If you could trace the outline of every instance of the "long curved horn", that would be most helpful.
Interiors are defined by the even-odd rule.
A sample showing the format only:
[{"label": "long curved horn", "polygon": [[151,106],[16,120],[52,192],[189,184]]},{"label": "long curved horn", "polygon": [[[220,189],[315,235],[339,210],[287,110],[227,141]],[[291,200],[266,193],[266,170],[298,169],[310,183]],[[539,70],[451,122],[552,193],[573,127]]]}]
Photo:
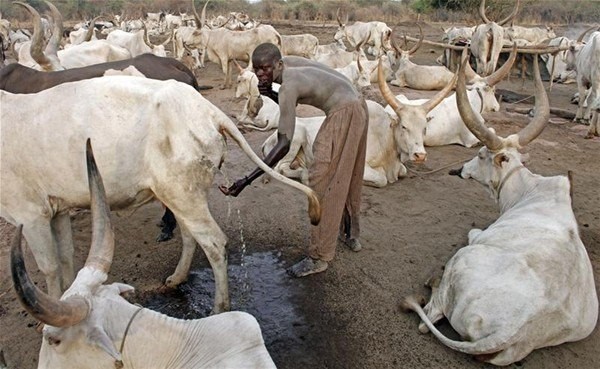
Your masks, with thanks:
[{"label": "long curved horn", "polygon": [[234,63],[238,69],[240,74],[241,73],[243,72],[243,69],[239,64],[235,58],[233,59]]},{"label": "long curved horn", "polygon": [[522,147],[526,145],[538,136],[544,129],[549,119],[550,113],[549,101],[543,84],[541,79],[537,57],[535,57],[533,63],[535,79],[535,115],[527,126],[522,129],[518,134],[519,140],[519,145]]},{"label": "long curved horn", "polygon": [[339,6],[336,13],[336,18],[340,27],[344,26],[343,25],[340,19],[340,14],[339,16],[340,10]]},{"label": "long curved horn", "polygon": [[394,111],[398,111],[404,108],[404,105],[399,102],[393,94],[388,86],[384,75],[382,63],[382,59],[380,56],[378,66],[378,85],[381,93],[386,102],[392,107]]},{"label": "long curved horn", "polygon": [[63,19],[62,15],[58,9],[50,1],[44,0],[44,1],[50,9],[52,14],[53,22],[53,32],[51,37],[45,49],[45,53],[50,59],[50,57],[54,58],[57,65],[61,64],[60,63],[57,53],[60,47],[62,37],[63,29]]},{"label": "long curved horn", "polygon": [[487,17],[485,13],[485,0],[481,0],[480,6],[479,9],[479,14],[484,23],[487,24],[491,23],[491,22]]},{"label": "long curved horn", "polygon": [[192,9],[194,16],[196,24],[196,27],[200,29],[203,25],[202,21],[198,15],[197,11],[195,7],[194,0],[191,0]]},{"label": "long curved horn", "polygon": [[84,41],[88,42],[89,41],[90,41],[94,33],[95,23],[98,19],[102,18],[102,16],[98,16],[94,18],[93,18],[88,27],[89,27],[86,33],[86,35]]},{"label": "long curved horn", "polygon": [[361,74],[363,73],[363,68],[361,64],[360,63],[360,53],[357,53],[357,65],[358,69]]},{"label": "long curved horn", "polygon": [[[390,36],[390,42],[393,49],[395,50],[397,56],[401,54],[401,50],[396,43],[396,42],[394,39],[394,34],[392,31],[392,34]],[[382,34],[382,43],[383,45],[383,41],[384,37]]]},{"label": "long curved horn", "polygon": [[503,147],[502,141],[493,131],[486,127],[480,115],[475,114],[468,99],[466,88],[465,73],[465,65],[468,61],[468,57],[461,61],[461,66],[458,74],[458,78],[456,90],[457,107],[461,117],[468,129],[489,149],[493,151],[497,150]]},{"label": "long curved horn", "polygon": [[89,306],[83,298],[74,296],[61,301],[53,298],[41,291],[30,279],[27,272],[24,261],[21,242],[23,225],[19,225],[12,243],[11,252],[11,273],[14,286],[18,299],[28,313],[36,319],[46,324],[57,327],[67,327],[72,326],[80,322],[88,316]]},{"label": "long curved horn", "polygon": [[508,59],[500,68],[490,75],[484,78],[484,79],[488,85],[493,86],[500,82],[502,80],[509,74],[516,59],[517,53],[517,49],[516,44],[514,44]]},{"label": "long curved horn", "polygon": [[52,71],[52,65],[51,61],[44,53],[43,48],[44,50],[43,39],[44,39],[41,22],[41,18],[39,13],[32,7],[28,4],[16,1],[12,4],[16,4],[26,8],[32,16],[33,34],[31,39],[30,54],[34,61],[36,61],[44,70],[48,71]]},{"label": "long curved horn", "polygon": [[415,53],[420,47],[422,44],[424,38],[424,34],[423,33],[422,28],[418,22],[417,24],[420,32],[420,36],[419,40],[415,46],[408,51],[409,55],[411,55]]},{"label": "long curved horn", "polygon": [[89,137],[86,142],[86,156],[89,188],[91,197],[91,207],[93,227],[92,232],[92,240],[89,253],[85,263],[85,267],[90,267],[108,274],[112,262],[114,251],[114,234],[111,223],[110,214],[110,210],[107,204],[105,191],[102,179],[96,164]]},{"label": "long curved horn", "polygon": [[598,26],[593,26],[587,29],[581,34],[580,35],[577,39],[577,43],[581,43],[582,42],[584,37],[589,31],[593,30]]},{"label": "long curved horn", "polygon": [[142,21],[143,34],[142,38],[143,38],[145,44],[152,49],[156,48],[155,47],[150,41],[148,37],[147,28],[145,24],[146,23]]},{"label": "long curved horn", "polygon": [[469,50],[468,48],[464,48],[461,55],[461,61],[465,59],[466,57],[467,61],[465,65],[465,71],[466,81],[469,82],[474,82],[474,80],[480,77],[472,68],[469,61]]},{"label": "long curved horn", "polygon": [[434,97],[430,99],[421,105],[427,112],[431,111],[434,108],[444,100],[451,92],[454,88],[457,80],[457,76],[455,72],[454,76],[443,89],[438,92]]},{"label": "long curved horn", "polygon": [[201,21],[201,27],[203,27],[205,23],[206,19],[206,8],[210,0],[207,0],[207,1],[204,6],[202,11],[201,16],[200,23]]},{"label": "long curved horn", "polygon": [[497,25],[503,26],[507,23],[513,20],[514,18],[517,14],[519,9],[518,9],[520,4],[520,0],[516,0],[516,4],[514,10],[504,19],[496,23],[499,24]]}]

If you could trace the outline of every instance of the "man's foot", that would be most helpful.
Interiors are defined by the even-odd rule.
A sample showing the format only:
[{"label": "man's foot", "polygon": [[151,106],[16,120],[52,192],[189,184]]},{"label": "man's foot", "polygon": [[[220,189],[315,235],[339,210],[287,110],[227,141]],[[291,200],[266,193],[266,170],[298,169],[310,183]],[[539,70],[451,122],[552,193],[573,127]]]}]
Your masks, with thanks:
[{"label": "man's foot", "polygon": [[362,250],[362,246],[359,240],[355,238],[351,238],[343,240],[342,239],[342,243],[348,247],[351,251],[358,252]]},{"label": "man's foot", "polygon": [[287,272],[291,275],[295,277],[303,277],[312,274],[319,273],[325,271],[328,267],[328,263],[325,261],[317,259],[313,259],[310,257],[306,257],[299,262],[288,269]]}]

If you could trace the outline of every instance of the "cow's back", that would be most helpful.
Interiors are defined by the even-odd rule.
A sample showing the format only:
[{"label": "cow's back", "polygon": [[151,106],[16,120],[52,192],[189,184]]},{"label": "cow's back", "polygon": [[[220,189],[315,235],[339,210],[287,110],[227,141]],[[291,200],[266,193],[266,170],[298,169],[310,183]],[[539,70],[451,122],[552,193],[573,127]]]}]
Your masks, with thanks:
[{"label": "cow's back", "polygon": [[34,94],[12,94],[0,91],[0,103],[2,107],[0,115],[2,133],[1,146],[2,167],[0,171],[3,189],[1,200],[3,207],[12,201],[9,197],[25,196],[24,201],[44,201],[47,196],[61,198],[63,208],[89,203],[85,161],[85,140],[90,137],[99,167],[102,171],[109,202],[119,208],[149,200],[147,190],[153,186],[155,180],[168,166],[169,161],[190,162],[203,158],[217,164],[221,161],[224,149],[222,137],[211,122],[222,119],[224,114],[207,101],[190,86],[174,81],[157,81],[140,77],[113,76],[68,83]]}]

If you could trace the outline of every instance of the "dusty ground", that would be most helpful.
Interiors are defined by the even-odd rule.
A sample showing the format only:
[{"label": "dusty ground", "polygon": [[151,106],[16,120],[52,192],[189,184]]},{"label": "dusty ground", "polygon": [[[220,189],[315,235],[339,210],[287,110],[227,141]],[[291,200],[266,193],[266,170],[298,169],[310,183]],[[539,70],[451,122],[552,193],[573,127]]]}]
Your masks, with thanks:
[{"label": "dusty ground", "polygon": [[[499,214],[494,202],[479,184],[448,175],[446,169],[430,174],[415,174],[383,189],[364,187],[362,214],[362,253],[353,253],[339,246],[335,261],[327,272],[299,280],[289,278],[283,270],[300,258],[307,243],[309,228],[304,195],[275,183],[264,184],[258,181],[232,202],[218,192],[216,185],[248,173],[254,167],[237,146],[229,142],[230,151],[221,176],[217,176],[210,200],[212,213],[229,238],[231,286],[234,308],[252,312],[261,323],[267,346],[278,368],[478,368],[492,367],[474,361],[471,357],[448,349],[430,334],[422,335],[417,331],[417,315],[401,313],[397,305],[404,295],[416,292],[429,295],[423,284],[433,271],[440,271],[445,262],[467,241],[467,232],[473,227],[487,227]],[[133,214],[115,218],[117,248],[109,281],[124,281],[136,287],[139,292],[133,299],[172,315],[189,318],[204,316],[212,301],[211,273],[204,256],[198,251],[192,267],[194,276],[176,292],[164,295],[157,289],[174,268],[180,253],[180,236],[162,245],[153,242],[158,230],[155,225],[161,214],[160,205],[153,204],[140,209]],[[554,117],[544,132],[525,149],[532,156],[528,166],[533,172],[545,175],[564,175],[570,169],[574,174],[574,211],[595,272],[597,285],[600,274],[600,170],[600,140],[584,140],[585,127]],[[4,350],[9,368],[30,369],[36,366],[41,337],[35,330],[35,322],[17,303],[8,274],[8,243],[15,229],[3,222],[0,231],[0,347]],[[535,351],[524,360],[512,366],[535,369],[600,368],[600,332],[597,328],[586,340]],[[426,166],[414,170],[427,171],[473,157],[478,150],[455,146],[429,148]],[[89,214],[81,211],[73,219],[76,248],[76,266],[80,268],[86,255],[90,237]],[[208,99],[232,116],[241,111],[242,103],[233,99],[233,90],[212,89],[204,94]],[[491,124],[501,135],[512,133],[525,125],[526,117],[516,114],[502,114]],[[575,111],[568,98],[576,91],[575,85],[555,85],[549,96],[552,106]],[[283,34],[312,32],[324,43],[332,42],[333,28],[277,26]],[[219,85],[223,75],[213,63],[198,73],[201,84]],[[500,83],[500,88],[531,95],[531,83],[514,79]],[[245,136],[256,150],[270,133],[248,132]],[[414,60],[431,64],[437,55],[424,45]],[[439,26],[425,26],[427,39],[439,40]],[[28,264],[35,279],[43,286],[42,279],[30,257]],[[393,92],[403,92],[412,97],[430,95],[392,87]],[[442,330],[452,335],[449,323],[443,322]],[[369,97],[380,99],[377,89]]]}]

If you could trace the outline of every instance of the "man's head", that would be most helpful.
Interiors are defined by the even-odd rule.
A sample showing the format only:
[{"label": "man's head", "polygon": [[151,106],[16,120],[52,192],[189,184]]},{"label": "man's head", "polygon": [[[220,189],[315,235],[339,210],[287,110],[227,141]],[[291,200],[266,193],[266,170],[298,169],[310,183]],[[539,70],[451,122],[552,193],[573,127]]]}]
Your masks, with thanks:
[{"label": "man's head", "polygon": [[259,82],[259,86],[270,86],[272,82],[280,77],[283,66],[281,53],[278,47],[271,43],[262,43],[255,48],[252,55],[252,63],[254,71],[258,78]]}]

